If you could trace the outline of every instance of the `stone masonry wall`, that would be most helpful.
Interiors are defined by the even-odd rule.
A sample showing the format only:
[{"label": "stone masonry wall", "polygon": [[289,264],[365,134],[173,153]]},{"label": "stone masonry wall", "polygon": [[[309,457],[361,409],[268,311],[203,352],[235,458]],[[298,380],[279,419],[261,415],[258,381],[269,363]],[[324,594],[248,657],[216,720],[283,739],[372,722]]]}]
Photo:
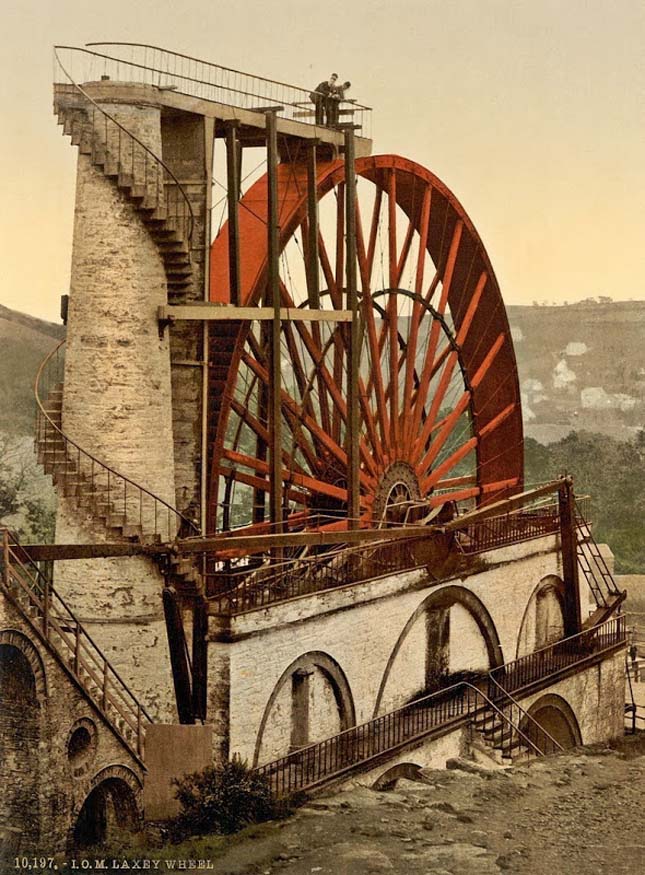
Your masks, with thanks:
[{"label": "stone masonry wall", "polygon": [[[448,585],[459,585],[476,594],[491,614],[499,636],[505,661],[514,658],[523,615],[531,594],[542,578],[549,574],[562,574],[554,538],[546,538],[497,552],[502,561],[495,564],[489,558],[487,567],[465,578],[435,583],[421,570],[307,597],[240,616],[232,620],[230,653],[230,753],[238,752],[249,760],[253,759],[260,722],[272,692],[283,672],[302,654],[312,651],[322,651],[334,659],[346,675],[355,705],[357,724],[375,717],[379,690],[389,672],[386,688],[392,695],[382,695],[378,710],[381,714],[402,703],[400,693],[422,676],[425,654],[402,645],[395,661],[390,665],[391,656],[406,624],[420,604],[434,591]],[[464,624],[460,648],[466,653],[481,654],[481,635]],[[285,726],[284,753],[289,745],[288,730]],[[222,644],[214,646],[220,660]]]},{"label": "stone masonry wall", "polygon": [[[166,278],[161,255],[136,209],[115,183],[93,165],[89,156],[79,154],[63,404],[63,431],[83,448],[104,463],[174,506],[175,496],[169,337],[159,338],[157,310],[167,299]],[[174,704],[160,596],[163,580],[153,562],[139,557],[114,560],[77,561],[57,564],[55,584],[63,597],[87,624],[91,633],[156,718],[173,719]],[[91,543],[113,541],[119,533],[60,496],[56,538],[58,543]],[[161,154],[159,107],[107,103],[104,108],[156,153]],[[155,513],[153,500],[143,499],[142,510],[144,538],[157,531],[163,538],[172,537],[177,529],[174,515]],[[138,494],[116,479],[115,513],[119,513],[120,489],[126,494],[131,521],[139,521]]]},{"label": "stone masonry wall", "polygon": [[[100,714],[65,672],[59,662],[36,636],[13,606],[0,593],[0,644],[17,646],[30,654],[29,662],[36,666],[37,730],[40,741],[29,748],[32,772],[39,777],[31,792],[30,818],[36,822],[25,830],[25,825],[15,821],[21,816],[19,811],[7,812],[7,823],[24,829],[21,853],[28,855],[42,851],[50,852],[64,851],[83,803],[101,776],[122,776],[133,789],[139,806],[143,769],[104,721]],[[68,742],[73,731],[81,722],[94,732],[94,741],[86,759],[72,763],[69,753]],[[0,760],[0,784],[6,787],[11,780],[11,762],[3,756]],[[9,728],[0,723],[0,733]],[[4,736],[0,743],[5,747]]]}]

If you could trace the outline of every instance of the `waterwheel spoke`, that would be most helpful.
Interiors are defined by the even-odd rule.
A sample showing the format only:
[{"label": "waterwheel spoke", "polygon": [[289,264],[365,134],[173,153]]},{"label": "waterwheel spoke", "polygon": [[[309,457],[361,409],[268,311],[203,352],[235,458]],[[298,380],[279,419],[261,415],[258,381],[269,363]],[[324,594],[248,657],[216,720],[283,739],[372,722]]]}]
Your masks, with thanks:
[{"label": "waterwheel spoke", "polygon": [[425,479],[421,481],[421,487],[424,492],[429,492],[442,477],[470,453],[477,446],[478,439],[475,435],[469,439],[460,447],[453,452],[434,469]]},{"label": "waterwheel spoke", "polygon": [[417,467],[417,474],[419,478],[423,478],[434,461],[463,414],[467,410],[471,397],[471,391],[465,391],[462,395],[450,414],[445,417],[442,424],[437,431],[436,436],[432,441],[428,450]]},{"label": "waterwheel spoke", "polygon": [[[409,333],[403,399],[403,411],[406,417],[404,427],[405,442],[407,447],[411,446],[413,437],[411,418],[409,414],[413,406],[413,386],[416,369],[417,340],[422,314],[426,311],[418,297],[413,302]],[[419,246],[415,276],[414,290],[416,295],[420,296],[422,292],[427,246],[432,189],[428,184],[424,191],[421,209],[419,236]]]},{"label": "waterwheel spoke", "polygon": [[390,441],[392,449],[396,454],[398,441],[399,413],[398,372],[398,331],[397,296],[393,293],[398,284],[397,266],[396,187],[396,176],[395,171],[391,169],[388,180],[388,248],[389,282],[390,292],[386,308],[386,317],[388,329],[389,351]]},{"label": "waterwheel spoke", "polygon": [[[440,335],[441,325],[439,319],[433,319],[424,364],[416,397],[412,421],[412,434],[416,434],[419,429],[422,412],[426,402],[427,394],[430,383],[430,375]],[[446,309],[454,269],[462,233],[463,225],[460,219],[456,224],[450,246],[443,279],[441,296],[437,310],[438,314],[442,317]]]},{"label": "waterwheel spoke", "polygon": [[[343,502],[347,502],[347,489],[335,486],[317,478],[292,472],[287,469],[282,469],[282,478],[285,483],[291,483],[313,492],[331,497]],[[258,473],[268,475],[270,470],[269,464],[263,460],[230,450],[225,450],[222,457],[238,465],[242,465]],[[270,489],[270,481],[266,479],[266,490]]]},{"label": "waterwheel spoke", "polygon": [[413,216],[409,221],[408,226],[397,265],[396,268],[396,280],[395,287],[397,288],[401,286],[402,278],[413,240],[416,228]]},{"label": "waterwheel spoke", "polygon": [[[306,414],[295,399],[282,388],[281,393],[281,405],[288,422],[291,415],[299,423],[306,427],[317,440],[317,442],[335,458],[346,471],[347,465],[347,453],[331,436],[324,432],[317,421],[312,417]],[[268,380],[268,373],[256,360],[246,354],[243,359],[256,374],[263,380]],[[358,475],[362,486],[367,489],[374,486],[374,480],[365,471],[361,470]],[[292,428],[295,439],[299,438],[297,432]]]},{"label": "waterwheel spoke", "polygon": [[[250,429],[268,445],[270,441],[270,435],[268,429],[264,427],[260,421],[251,414],[249,410],[234,399],[231,403],[231,408]],[[303,474],[308,473],[297,462],[292,454],[290,454],[283,446],[282,451],[282,459],[284,464],[290,469]],[[314,461],[317,458],[313,456]]]},{"label": "waterwheel spoke", "polygon": [[369,270],[369,276],[372,276],[380,219],[380,214],[382,201],[383,191],[379,186],[376,190],[370,227],[370,232],[367,253],[367,263]]},{"label": "waterwheel spoke", "polygon": [[[304,344],[306,349],[316,368],[316,373],[329,395],[333,405],[333,410],[338,413],[342,421],[346,424],[348,415],[346,402],[339,387],[340,383],[333,378],[324,364],[324,352],[317,343],[312,333],[304,322],[296,321],[296,329]],[[363,437],[359,441],[359,447],[362,461],[371,471],[374,476],[377,472],[374,460],[365,441]],[[282,297],[288,307],[294,306],[287,289],[282,284]],[[368,406],[361,404],[366,424],[371,418],[371,413]]]}]

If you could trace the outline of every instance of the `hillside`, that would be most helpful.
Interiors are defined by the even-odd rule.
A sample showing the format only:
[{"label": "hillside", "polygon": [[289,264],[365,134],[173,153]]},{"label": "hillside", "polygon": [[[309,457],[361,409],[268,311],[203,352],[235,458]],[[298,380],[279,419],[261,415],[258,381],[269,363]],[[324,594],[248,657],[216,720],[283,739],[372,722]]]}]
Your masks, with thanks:
[{"label": "hillside", "polygon": [[17,312],[0,305],[0,396],[3,400],[3,414],[0,418],[0,431],[12,437],[32,436],[34,425],[33,383],[39,366],[47,354],[64,336],[64,327]]},{"label": "hillside", "polygon": [[513,336],[522,392],[525,433],[542,443],[557,441],[573,429],[600,432],[621,440],[631,439],[645,423],[645,302],[607,302],[603,303],[580,303],[566,306],[507,306]]}]

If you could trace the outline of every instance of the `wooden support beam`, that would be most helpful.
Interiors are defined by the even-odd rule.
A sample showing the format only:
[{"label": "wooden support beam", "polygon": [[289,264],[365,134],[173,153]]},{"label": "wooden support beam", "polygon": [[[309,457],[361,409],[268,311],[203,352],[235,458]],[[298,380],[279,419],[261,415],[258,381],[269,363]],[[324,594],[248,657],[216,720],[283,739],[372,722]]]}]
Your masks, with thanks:
[{"label": "wooden support beam", "polygon": [[227,179],[228,227],[229,273],[230,300],[233,305],[241,305],[240,294],[240,280],[241,274],[239,224],[239,200],[240,194],[238,184],[240,176],[237,130],[240,122],[234,121],[229,121],[225,123]]},{"label": "wooden support beam", "polygon": [[[252,321],[271,321],[274,317],[274,311],[272,307],[238,307],[231,305],[222,305],[210,303],[195,303],[186,305],[163,305],[158,307],[158,319],[160,323],[171,323],[177,321],[229,321],[233,320]],[[352,310],[330,310],[293,308],[280,307],[280,320],[286,321],[319,322],[352,322]]]},{"label": "wooden support beam", "polygon": [[407,526],[393,529],[360,529],[348,531],[316,531],[249,536],[229,535],[219,535],[176,542],[172,547],[180,554],[190,554],[205,551],[214,553],[236,549],[242,549],[251,552],[267,551],[276,547],[280,548],[294,546],[324,546],[340,544],[354,544],[392,541],[426,537],[441,527]]},{"label": "wooden support beam", "polygon": [[277,123],[276,110],[272,109],[266,113],[267,129],[268,221],[267,229],[268,239],[268,272],[265,305],[271,308],[273,312],[270,334],[269,353],[270,370],[269,391],[269,417],[268,421],[270,436],[269,456],[270,470],[270,520],[279,534],[282,530],[282,443],[281,434],[282,428],[280,344],[281,336],[281,307],[279,265],[280,252],[279,248],[278,165]]},{"label": "wooden support beam", "polygon": [[570,478],[566,478],[562,481],[559,493],[559,506],[562,564],[564,588],[564,632],[567,637],[576,634],[582,630],[582,619],[577,555],[578,539],[575,511],[575,505],[572,482]]},{"label": "wooden support beam", "polygon": [[309,307],[316,309],[320,308],[318,233],[317,168],[317,158],[316,153],[317,141],[313,140],[308,146],[307,159],[307,214],[308,218],[307,237],[307,284]]},{"label": "wooden support beam", "polygon": [[348,460],[348,515],[350,528],[358,530],[360,511],[360,485],[359,480],[360,466],[359,443],[359,368],[360,364],[359,331],[356,262],[356,189],[354,129],[349,127],[344,130],[345,146],[345,172],[346,256],[346,306],[352,315],[349,333],[349,366],[347,370],[347,398],[348,414],[346,448]]}]

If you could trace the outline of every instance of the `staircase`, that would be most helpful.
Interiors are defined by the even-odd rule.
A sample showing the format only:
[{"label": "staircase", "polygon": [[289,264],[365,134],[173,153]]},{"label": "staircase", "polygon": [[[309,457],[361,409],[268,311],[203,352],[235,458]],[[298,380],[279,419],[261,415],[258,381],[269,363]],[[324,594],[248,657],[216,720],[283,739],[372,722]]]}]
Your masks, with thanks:
[{"label": "staircase", "polygon": [[42,641],[54,658],[133,756],[143,765],[145,727],[153,721],[144,708],[108,661],[61,597],[20,545],[16,537],[3,528],[2,574],[0,578],[0,588],[38,639]]},{"label": "staircase", "polygon": [[591,527],[583,515],[580,505],[576,502],[575,510],[577,531],[578,535],[576,548],[578,567],[582,573],[592,593],[597,608],[583,624],[583,629],[590,628],[604,622],[611,616],[626,598],[626,592],[620,591],[591,532]]},{"label": "staircase", "polygon": [[163,161],[94,100],[80,85],[72,83],[54,85],[54,111],[65,135],[70,136],[72,144],[78,146],[80,154],[88,156],[93,166],[114,184],[140,215],[160,253],[167,278],[169,303],[183,303],[192,289],[193,279],[193,266],[191,262],[191,243],[194,225],[193,209],[187,194],[175,176]]},{"label": "staircase", "polygon": [[[69,438],[62,430],[62,415],[64,355],[64,341],[43,362],[37,375],[35,389],[37,408],[35,448],[39,462],[51,477],[58,493],[65,496],[77,511],[103,524],[108,540],[128,540],[140,543],[153,544],[172,540],[179,533],[185,536],[200,532],[195,522],[185,517],[175,508],[148,490],[103,463]],[[180,594],[192,597],[201,595],[203,588],[202,577],[193,560],[172,555],[167,559],[159,558],[158,563],[167,580]]]},{"label": "staircase", "polygon": [[450,728],[470,723],[482,735],[494,758],[507,764],[520,758],[528,759],[561,750],[561,746],[501,687],[495,691],[495,701],[473,684],[463,682],[410,703],[403,707],[259,767],[253,771],[267,778],[274,796],[281,798],[335,781],[340,777],[381,766],[406,747],[442,735]]},{"label": "staircase", "polygon": [[563,750],[562,746],[520,705],[514,697],[497,682],[493,675],[488,674],[488,689],[483,706],[474,714],[472,725],[482,744],[496,762],[509,765],[527,761],[533,756],[547,755]]}]

